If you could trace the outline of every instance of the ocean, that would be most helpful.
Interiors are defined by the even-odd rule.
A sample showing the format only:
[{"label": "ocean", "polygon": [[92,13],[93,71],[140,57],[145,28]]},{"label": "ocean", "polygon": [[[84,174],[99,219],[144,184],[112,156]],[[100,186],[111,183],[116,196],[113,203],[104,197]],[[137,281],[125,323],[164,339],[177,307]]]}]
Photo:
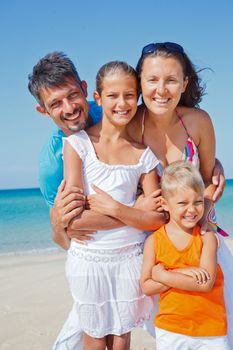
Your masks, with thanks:
[{"label": "ocean", "polygon": [[[37,253],[45,251],[57,251],[57,246],[51,241],[51,232],[49,216],[49,210],[44,201],[39,189],[20,189],[16,190],[0,190],[0,254],[19,254],[24,252],[31,253]],[[223,196],[216,205],[218,221],[219,225],[233,237],[233,179],[231,180],[227,180],[226,188]]]}]

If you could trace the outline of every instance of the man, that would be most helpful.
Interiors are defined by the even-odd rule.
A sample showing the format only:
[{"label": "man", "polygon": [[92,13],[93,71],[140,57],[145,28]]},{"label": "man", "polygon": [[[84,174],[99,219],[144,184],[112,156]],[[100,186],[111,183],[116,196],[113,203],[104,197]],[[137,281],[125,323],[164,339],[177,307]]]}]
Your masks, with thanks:
[{"label": "man", "polygon": [[[87,83],[83,80],[81,80],[73,63],[63,52],[54,52],[47,55],[43,58],[34,66],[32,74],[29,75],[29,82],[28,86],[29,90],[36,99],[38,103],[36,107],[38,112],[53,119],[53,120],[58,127],[51,136],[47,144],[43,147],[39,161],[39,182],[41,191],[47,204],[50,208],[50,215],[53,228],[53,238],[55,242],[61,245],[61,235],[66,236],[65,229],[72,218],[77,217],[83,209],[85,198],[79,188],[65,189],[64,182],[59,189],[59,186],[63,178],[62,138],[98,122],[101,118],[102,110],[93,102],[87,102]],[[117,220],[106,217],[104,218],[99,214],[92,213],[92,220],[94,218],[94,226],[97,220],[101,225],[95,229],[107,229],[122,226]],[[90,237],[82,235],[89,231],[82,231],[83,234],[76,233],[75,237],[81,240],[84,236],[87,240]],[[67,240],[67,245],[62,248],[67,248],[69,244]]]},{"label": "man", "polygon": [[[98,122],[101,117],[101,109],[93,102],[87,102],[87,83],[83,80],[81,80],[73,63],[63,52],[54,52],[45,56],[34,66],[32,74],[29,75],[29,82],[28,86],[29,90],[36,99],[38,103],[36,107],[38,112],[53,119],[58,128],[51,136],[48,142],[44,147],[40,155],[39,168],[39,180],[41,192],[50,208],[50,215],[53,228],[53,240],[64,248],[68,248],[69,242],[66,232],[67,225],[78,216],[84,208],[85,198],[81,190],[77,188],[67,189],[62,181],[63,177],[62,142],[62,138]],[[85,231],[85,219],[83,222],[82,235],[80,231],[73,231],[72,236],[80,240],[85,239],[91,239],[86,234],[98,229],[110,229],[122,226],[122,223],[116,219],[92,212],[90,216],[85,210],[86,220],[90,231]],[[218,184],[218,188],[215,194],[215,198],[221,197],[224,187],[225,182],[222,166],[218,162],[213,179]],[[61,244],[61,237],[66,237],[67,243],[65,246]],[[154,198],[158,196],[159,192],[153,194]]]}]

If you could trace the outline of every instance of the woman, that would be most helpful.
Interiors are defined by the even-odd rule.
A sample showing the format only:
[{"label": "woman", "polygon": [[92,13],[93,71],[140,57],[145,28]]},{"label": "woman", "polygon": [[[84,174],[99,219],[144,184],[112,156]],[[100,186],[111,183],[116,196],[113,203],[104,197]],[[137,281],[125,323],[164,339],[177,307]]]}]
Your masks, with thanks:
[{"label": "woman", "polygon": [[[198,107],[204,92],[200,84],[200,79],[191,61],[181,46],[175,43],[167,42],[163,43],[153,43],[145,46],[137,65],[137,72],[140,80],[143,103],[138,109],[137,114],[128,127],[129,134],[137,141],[150,147],[156,155],[160,162],[159,176],[161,176],[164,167],[173,162],[181,159],[189,161],[200,169],[201,174],[206,186],[211,182],[215,159],[215,139],[213,127],[209,115]],[[231,273],[233,269],[233,257],[222,239],[221,241],[218,258],[225,276],[225,298],[228,315],[228,329],[233,332],[233,302]],[[103,193],[100,192],[89,200],[92,209],[106,215],[110,215],[127,224],[133,225],[133,219],[128,221],[128,208],[117,203]],[[216,227],[214,219],[214,211],[209,209],[214,205],[209,199],[205,209],[204,222],[208,218],[212,225]],[[229,333],[229,340],[233,348],[233,335]],[[225,234],[225,232],[217,228],[218,232]],[[145,210],[145,202],[141,201],[142,205]]]}]

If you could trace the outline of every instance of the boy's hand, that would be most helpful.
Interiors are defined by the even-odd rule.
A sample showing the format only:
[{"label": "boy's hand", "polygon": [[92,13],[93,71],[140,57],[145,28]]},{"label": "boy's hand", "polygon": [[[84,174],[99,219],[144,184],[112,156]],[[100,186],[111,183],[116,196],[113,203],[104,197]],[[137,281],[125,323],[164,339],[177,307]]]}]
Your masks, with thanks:
[{"label": "boy's hand", "polygon": [[164,272],[166,272],[166,270],[163,264],[161,263],[157,263],[159,264],[154,265],[152,269],[152,279],[157,282],[160,282],[161,277]]},{"label": "boy's hand", "polygon": [[210,278],[209,272],[204,269],[199,267],[188,267],[186,268],[180,268],[173,270],[173,271],[181,273],[187,275],[191,277],[195,280],[197,284],[205,284]]}]

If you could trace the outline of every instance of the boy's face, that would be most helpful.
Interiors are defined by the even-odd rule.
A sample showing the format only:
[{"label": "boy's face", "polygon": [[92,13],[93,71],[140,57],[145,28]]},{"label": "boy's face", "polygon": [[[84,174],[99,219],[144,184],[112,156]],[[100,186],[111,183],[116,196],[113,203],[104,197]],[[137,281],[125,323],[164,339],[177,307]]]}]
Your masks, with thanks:
[{"label": "boy's face", "polygon": [[168,196],[170,197],[166,199],[165,198],[163,206],[165,210],[169,212],[170,216],[170,221],[175,223],[181,228],[185,230],[193,228],[198,222],[202,218],[204,211],[204,198],[203,193],[194,191],[193,189],[186,187],[178,187],[176,191]]}]

